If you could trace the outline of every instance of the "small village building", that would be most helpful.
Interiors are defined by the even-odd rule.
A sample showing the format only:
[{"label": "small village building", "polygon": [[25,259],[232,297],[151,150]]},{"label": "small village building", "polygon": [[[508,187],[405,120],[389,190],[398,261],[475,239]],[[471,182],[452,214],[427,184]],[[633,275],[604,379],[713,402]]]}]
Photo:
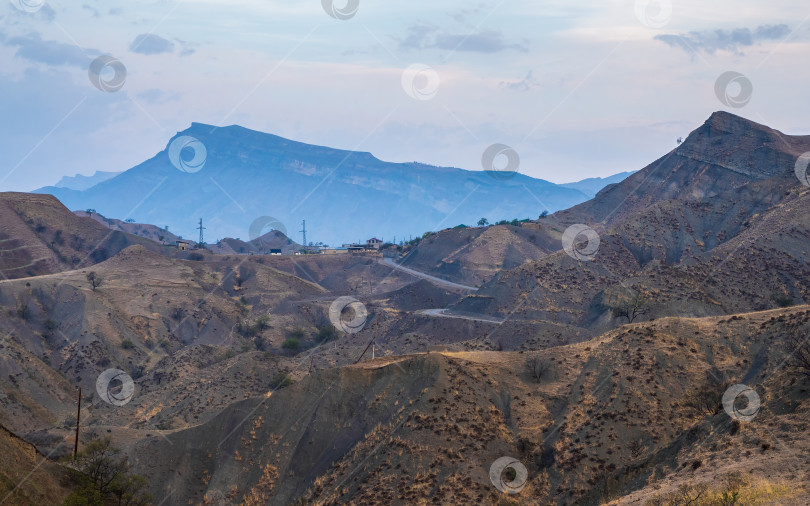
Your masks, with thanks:
[{"label": "small village building", "polygon": [[382,247],[383,241],[377,238],[371,238],[366,241],[366,249],[371,249],[378,250]]},{"label": "small village building", "polygon": [[176,246],[178,250],[183,251],[187,251],[189,248],[191,243],[190,241],[182,240],[177,240],[176,242]]}]

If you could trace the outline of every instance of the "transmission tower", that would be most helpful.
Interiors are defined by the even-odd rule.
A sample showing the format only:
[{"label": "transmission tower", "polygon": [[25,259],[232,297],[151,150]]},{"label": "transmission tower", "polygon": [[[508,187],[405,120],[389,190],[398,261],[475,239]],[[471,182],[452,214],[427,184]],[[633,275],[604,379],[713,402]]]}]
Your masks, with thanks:
[{"label": "transmission tower", "polygon": [[206,227],[203,227],[202,218],[200,218],[199,223],[198,229],[199,231],[199,244],[201,247],[204,243],[204,235],[203,231]]},{"label": "transmission tower", "polygon": [[303,220],[302,225],[303,225],[303,229],[300,231],[303,235],[303,246],[305,247],[307,246],[306,233],[306,222],[307,221]]}]

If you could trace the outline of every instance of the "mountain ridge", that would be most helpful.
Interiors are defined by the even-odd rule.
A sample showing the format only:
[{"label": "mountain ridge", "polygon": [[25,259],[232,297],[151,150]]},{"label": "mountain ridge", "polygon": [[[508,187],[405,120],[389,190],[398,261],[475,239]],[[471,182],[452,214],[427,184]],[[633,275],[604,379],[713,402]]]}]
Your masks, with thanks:
[{"label": "mountain ridge", "polygon": [[[117,176],[82,191],[67,188],[43,187],[34,192],[53,194],[72,210],[95,209],[102,214],[120,219],[136,217],[140,223],[167,223],[175,233],[192,237],[195,224],[203,217],[209,239],[244,238],[253,221],[263,216],[271,216],[282,222],[290,231],[299,229],[304,219],[314,241],[337,245],[381,236],[389,240],[419,236],[426,230],[436,230],[461,224],[474,225],[482,216],[492,220],[535,217],[545,210],[551,212],[588,200],[588,193],[518,173],[505,175],[411,162],[399,163],[381,161],[368,152],[346,150],[308,144],[238,126],[216,127],[195,121],[191,127],[174,135],[163,151]],[[205,163],[197,173],[185,173],[175,168],[169,157],[169,146],[181,137],[197,139],[205,148]],[[188,148],[182,156],[191,156]]]}]

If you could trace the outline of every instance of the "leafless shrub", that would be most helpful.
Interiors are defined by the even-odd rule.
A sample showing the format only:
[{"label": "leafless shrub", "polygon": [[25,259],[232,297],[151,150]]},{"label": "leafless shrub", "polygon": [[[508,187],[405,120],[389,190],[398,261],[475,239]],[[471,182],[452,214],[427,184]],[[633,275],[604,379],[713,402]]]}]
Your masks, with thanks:
[{"label": "leafless shrub", "polygon": [[615,318],[625,318],[627,323],[631,323],[640,316],[647,314],[649,309],[649,302],[640,293],[631,298],[620,301],[612,307],[612,316]]},{"label": "leafless shrub", "polygon": [[810,378],[810,334],[803,332],[798,328],[794,328],[789,331],[785,339],[784,349],[788,356],[787,361],[790,368],[795,372],[800,375]]},{"label": "leafless shrub", "polygon": [[526,370],[530,377],[536,382],[540,382],[547,377],[550,371],[550,365],[547,361],[542,359],[539,357],[529,357],[526,361]]}]

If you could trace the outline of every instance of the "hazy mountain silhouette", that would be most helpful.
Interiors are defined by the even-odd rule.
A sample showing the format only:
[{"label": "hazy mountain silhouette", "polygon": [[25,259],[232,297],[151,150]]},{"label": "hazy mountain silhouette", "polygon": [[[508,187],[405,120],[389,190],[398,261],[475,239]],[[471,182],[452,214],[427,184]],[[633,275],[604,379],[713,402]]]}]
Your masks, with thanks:
[{"label": "hazy mountain silhouette", "polygon": [[[113,178],[83,190],[47,186],[34,192],[54,194],[71,210],[94,209],[106,216],[122,219],[132,217],[143,223],[168,224],[174,233],[196,238],[195,227],[200,217],[205,221],[207,241],[228,237],[248,239],[250,226],[258,217],[271,216],[285,224],[290,236],[298,238],[302,220],[307,220],[308,241],[338,244],[376,236],[391,240],[460,224],[474,225],[482,216],[491,220],[533,218],[545,210],[552,212],[586,201],[590,193],[518,174],[505,178],[482,171],[472,171],[414,163],[392,163],[381,161],[368,152],[355,152],[306,144],[236,126],[219,128],[194,122],[191,127],[172,138],[189,137],[200,140],[206,151],[205,165],[197,173],[184,173],[171,163],[168,148],[141,164]],[[182,156],[189,159],[193,154],[187,149]]]}]

